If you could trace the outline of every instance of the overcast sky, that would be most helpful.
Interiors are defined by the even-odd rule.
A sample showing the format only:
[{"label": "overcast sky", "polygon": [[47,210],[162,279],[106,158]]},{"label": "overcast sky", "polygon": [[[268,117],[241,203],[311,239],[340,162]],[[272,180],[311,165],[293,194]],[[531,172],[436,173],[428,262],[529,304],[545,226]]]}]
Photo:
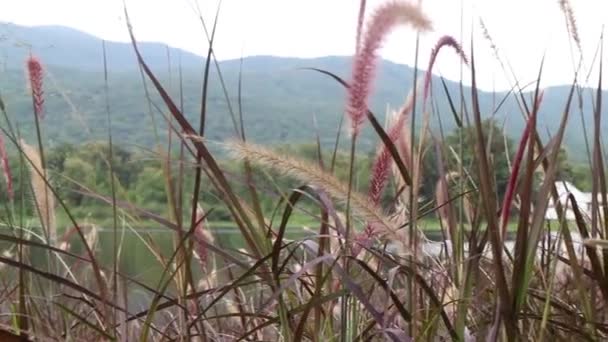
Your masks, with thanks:
[{"label": "overcast sky", "polygon": [[[572,53],[563,15],[556,0],[422,0],[423,11],[433,20],[434,31],[421,36],[420,51],[420,67],[426,67],[429,53],[438,37],[448,33],[460,40],[462,26],[465,51],[470,51],[471,29],[474,33],[477,68],[480,87],[488,90],[509,88],[512,82],[501,69],[480,29],[479,18],[483,19],[504,60],[509,62],[519,80],[524,84],[535,79],[542,56],[546,52],[546,59],[543,86],[571,83],[573,75]],[[224,0],[221,8],[215,49],[218,59],[229,59],[252,55],[269,55],[307,57],[330,55],[352,55],[354,48],[355,26],[359,0]],[[122,13],[122,0],[16,0],[4,4],[0,11],[0,20],[25,25],[65,25],[87,32],[108,40],[126,41],[128,37]],[[138,40],[159,41],[203,55],[207,45],[195,9],[195,0],[126,0]],[[571,0],[578,24],[587,72],[590,67],[603,25],[608,17],[608,2],[603,0]],[[383,57],[395,62],[414,65],[415,34],[406,28],[395,31],[388,39],[381,53]],[[436,64],[436,72],[454,80],[459,79],[460,64],[451,51],[444,51]],[[214,16],[217,0],[198,0],[205,19],[210,26]],[[386,0],[368,0],[368,14],[379,4]],[[464,10],[464,19],[461,26],[461,5]]]}]

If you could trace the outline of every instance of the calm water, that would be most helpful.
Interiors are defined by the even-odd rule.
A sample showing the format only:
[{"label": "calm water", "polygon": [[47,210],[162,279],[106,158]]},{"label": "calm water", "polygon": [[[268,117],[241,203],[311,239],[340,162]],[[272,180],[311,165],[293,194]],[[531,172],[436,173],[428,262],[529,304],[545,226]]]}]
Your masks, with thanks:
[{"label": "calm water", "polygon": [[[146,229],[118,231],[118,247],[120,251],[120,260],[119,265],[121,272],[140,280],[159,280],[160,263],[151,251],[151,247],[162,252],[163,256],[168,259],[173,252],[176,233],[166,229]],[[99,229],[95,252],[98,261],[103,265],[109,268],[113,265],[114,241],[114,235],[112,229]],[[214,230],[215,245],[225,250],[236,249],[244,247],[244,241],[237,229],[223,229]],[[77,234],[70,237],[70,253],[85,256],[85,249]],[[41,248],[31,247],[32,263],[46,262],[47,257]],[[5,251],[14,249],[11,242],[0,241],[0,254]],[[0,227],[0,233],[7,235],[16,235],[8,227]],[[297,238],[299,234],[291,234],[290,238]],[[31,239],[41,243],[40,239],[31,237]],[[66,261],[74,258],[65,257]],[[84,229],[85,235],[88,230]]]},{"label": "calm water", "polygon": [[[163,268],[156,256],[150,251],[151,247],[162,252],[166,261],[173,253],[176,233],[167,229],[157,228],[145,229],[118,231],[120,257],[119,262],[119,268],[121,272],[151,286],[156,286],[160,279]],[[112,229],[98,229],[98,240],[95,250],[97,260],[108,269],[112,269],[114,248],[113,243],[114,236]],[[215,245],[227,251],[239,249],[245,247],[245,242],[237,228],[219,228],[212,230],[215,240]],[[86,254],[84,248],[77,235],[75,235],[70,238],[71,245],[70,252],[80,255]],[[294,228],[287,230],[286,239],[298,240],[304,238],[310,233]],[[37,248],[32,248],[33,263],[43,262],[46,257],[40,250],[36,251]],[[438,254],[442,243],[430,243],[425,246],[433,254]],[[435,241],[442,241],[441,232],[426,233],[428,238]],[[3,250],[10,248],[10,243],[2,242],[0,246]],[[5,234],[12,234],[6,229],[0,229]],[[236,252],[231,254],[236,256]]]},{"label": "calm water", "polygon": [[[158,288],[163,276],[164,268],[152,251],[151,247],[161,252],[165,262],[173,255],[176,233],[167,229],[146,229],[118,231],[120,258],[118,264],[119,272],[152,288]],[[114,236],[112,229],[98,229],[98,238],[94,252],[97,260],[106,270],[113,270]],[[239,229],[222,228],[212,230],[215,241],[214,245],[233,255],[238,255],[236,249],[246,246]],[[129,283],[129,301],[132,308],[139,307],[144,308],[153,296],[150,292],[133,283]],[[89,280],[93,281],[89,266],[69,256],[61,255],[62,259],[73,269],[78,276],[78,283],[85,284]],[[30,247],[30,262],[35,268],[46,271],[48,267],[48,251],[37,247]],[[69,252],[87,258],[84,246],[75,233],[70,239],[70,244]],[[196,280],[202,278],[201,269],[197,259],[192,258],[192,270]],[[306,233],[293,229],[287,233],[287,239],[300,239],[305,237]],[[0,241],[0,255],[5,251],[11,250],[14,254],[16,250],[11,242]],[[7,235],[15,235],[7,227],[0,227],[0,233]],[[240,271],[234,268],[234,273],[237,277]],[[171,286],[167,291],[172,293]],[[66,275],[64,270],[61,275]]]},{"label": "calm water", "polygon": [[[164,229],[143,229],[136,232],[126,230],[123,238],[119,267],[121,271],[130,276],[151,285],[157,285],[162,267],[148,246],[154,246],[161,251],[166,258],[170,257],[174,249],[175,232]],[[245,247],[245,242],[238,228],[220,228],[212,230],[215,240],[215,245],[227,251],[234,250]],[[98,258],[109,267],[112,265],[113,256],[113,232],[108,229],[100,229],[99,234],[99,240],[96,251]],[[310,232],[293,228],[287,230],[286,239],[300,240],[306,237]],[[439,242],[425,244],[424,248],[432,255],[438,255],[443,245]],[[431,241],[442,241],[441,232],[431,232],[426,235]],[[78,244],[74,243],[72,250],[78,250]],[[77,238],[71,240],[78,243]],[[232,255],[237,255],[235,251]],[[197,267],[194,271],[199,271]]]},{"label": "calm water", "polygon": [[[163,267],[156,257],[150,250],[150,245],[161,252],[166,260],[170,257],[174,249],[175,232],[164,229],[142,229],[135,232],[129,230],[119,231],[119,243],[120,253],[119,268],[120,272],[153,288],[157,288],[162,277]],[[113,232],[109,229],[100,229],[95,253],[98,261],[108,269],[112,269],[113,261]],[[229,252],[244,247],[244,241],[238,229],[222,228],[212,230],[215,238],[215,245]],[[428,238],[436,241],[423,244],[423,250],[429,255],[440,255],[444,244],[438,241],[442,239],[441,232],[436,233],[427,234]],[[131,289],[133,304],[141,304],[148,301],[151,295],[140,289],[136,289],[138,285],[131,285]],[[35,266],[43,268],[46,263],[47,254],[40,249],[32,248],[32,262]],[[70,252],[80,255],[84,255],[84,247],[77,236],[72,236]],[[287,234],[287,239],[297,240],[305,238],[308,233],[302,230],[290,229]],[[200,268],[196,259],[193,259],[192,271],[197,275],[195,279],[200,278]],[[3,251],[10,248],[10,244],[3,241],[0,245]],[[512,249],[513,242],[506,242],[507,248]],[[235,251],[232,255],[238,255]],[[74,261],[68,261],[69,264]]]}]

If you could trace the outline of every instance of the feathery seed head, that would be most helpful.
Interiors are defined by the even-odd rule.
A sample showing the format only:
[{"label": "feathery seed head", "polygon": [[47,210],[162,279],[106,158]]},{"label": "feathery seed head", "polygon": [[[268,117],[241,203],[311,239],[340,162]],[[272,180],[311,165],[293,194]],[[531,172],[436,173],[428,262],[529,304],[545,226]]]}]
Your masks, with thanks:
[{"label": "feathery seed head", "polygon": [[43,106],[44,101],[43,92],[43,73],[44,73],[42,65],[39,59],[34,56],[30,56],[27,60],[27,65],[28,77],[30,85],[32,96],[33,105],[36,116],[40,119],[44,119]]},{"label": "feathery seed head", "polygon": [[482,30],[482,34],[485,39],[489,42],[491,50],[492,50],[495,58],[500,61],[500,58],[498,48],[494,42],[491,36],[487,27],[482,19],[480,18],[479,22]]},{"label": "feathery seed head", "polygon": [[372,83],[376,70],[378,57],[377,52],[387,35],[399,24],[410,24],[416,29],[420,31],[426,31],[431,29],[431,24],[429,19],[423,14],[418,6],[406,2],[396,1],[391,1],[377,9],[371,18],[367,26],[358,50],[353,62],[353,67],[352,78],[349,89],[347,109],[347,113],[351,121],[352,133],[353,137],[357,136],[365,119],[368,106],[368,99],[371,93]]},{"label": "feathery seed head", "polygon": [[208,256],[208,251],[205,243],[211,243],[212,238],[206,229],[204,219],[205,214],[203,209],[199,205],[197,209],[196,216],[196,221],[197,223],[194,229],[195,253],[199,260],[202,267],[205,268],[207,264]]},{"label": "feathery seed head", "polygon": [[41,157],[38,150],[21,140],[21,147],[25,156],[29,159],[29,163],[31,182],[33,193],[34,203],[38,211],[43,228],[47,231],[50,240],[54,245],[57,240],[56,231],[54,197],[51,190],[47,185],[45,178],[46,176],[46,172],[43,168]]},{"label": "feathery seed head", "polygon": [[[369,201],[375,205],[379,205],[380,196],[388,180],[389,172],[393,161],[390,153],[385,144],[382,144],[377,153],[372,169],[368,194]],[[405,129],[413,107],[413,91],[410,91],[401,109],[395,116],[387,134],[393,144],[399,147],[403,144],[397,144],[408,139]],[[404,163],[409,166],[409,150],[405,148],[398,148]],[[417,89],[420,85],[420,80],[417,85]]]},{"label": "feathery seed head", "polygon": [[388,150],[384,146],[380,152],[377,156],[372,167],[372,171],[370,181],[368,193],[368,197],[371,203],[378,205],[380,202],[380,198],[383,190],[387,182],[392,159]]},{"label": "feathery seed head", "polygon": [[[413,89],[406,98],[405,102],[399,112],[393,114],[394,118],[387,134],[391,141],[398,149],[400,156],[406,167],[409,167],[410,158],[409,157],[409,138],[405,129],[414,105]],[[373,165],[369,182],[368,197],[368,201],[374,205],[379,207],[381,195],[387,183],[393,161],[392,157],[386,145],[382,144],[378,151]],[[368,222],[364,232],[358,236],[358,243],[359,247],[369,245],[374,234],[376,225]],[[419,90],[421,83],[420,79],[416,86]]]},{"label": "feathery seed head", "polygon": [[568,30],[571,35],[573,40],[577,46],[580,53],[581,49],[581,43],[575,16],[571,5],[568,0],[560,0],[559,3],[560,7],[566,18],[566,25]]},{"label": "feathery seed head", "polygon": [[348,186],[343,183],[333,175],[326,172],[318,167],[314,164],[291,157],[278,154],[266,148],[248,143],[237,141],[231,141],[224,145],[233,157],[244,160],[248,160],[257,165],[269,168],[321,188],[336,200],[346,203],[349,195],[353,213],[362,219],[369,222],[377,222],[378,228],[382,230],[381,232],[389,235],[394,239],[399,239],[394,226],[382,213],[380,209],[359,193],[349,191]]},{"label": "feathery seed head", "polygon": [[438,54],[442,47],[447,46],[451,46],[457,53],[465,64],[468,65],[468,59],[461,46],[456,39],[449,35],[445,35],[440,38],[437,42],[434,48],[432,49],[428,67],[425,74],[424,83],[424,87],[423,100],[425,103],[429,95],[430,86],[432,74],[432,70],[436,60]]}]

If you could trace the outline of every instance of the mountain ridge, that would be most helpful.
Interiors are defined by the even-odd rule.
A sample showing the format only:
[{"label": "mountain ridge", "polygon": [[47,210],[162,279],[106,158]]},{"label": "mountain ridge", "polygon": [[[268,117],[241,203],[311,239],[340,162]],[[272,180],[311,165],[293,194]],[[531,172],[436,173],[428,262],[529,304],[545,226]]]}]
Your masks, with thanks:
[{"label": "mountain ridge", "polygon": [[[218,62],[228,91],[232,109],[236,110],[239,76],[242,81],[242,101],[247,133],[253,140],[263,143],[296,142],[311,141],[315,136],[312,115],[316,117],[322,141],[329,147],[333,142],[344,107],[345,93],[343,87],[329,77],[301,68],[313,67],[330,71],[348,80],[351,69],[351,58],[343,56],[327,56],[315,58],[280,57],[260,55]],[[106,138],[107,134],[102,64],[101,41],[89,34],[56,26],[46,27],[9,37],[0,41],[0,56],[11,56],[5,60],[4,75],[0,90],[4,100],[26,132],[32,130],[30,103],[24,84],[23,62],[27,55],[22,46],[14,46],[10,43],[20,37],[31,37],[33,51],[51,71],[54,81],[46,83],[46,106],[49,113],[45,128],[47,138],[56,143]],[[110,106],[113,117],[113,130],[120,142],[148,145],[154,141],[152,122],[132,47],[129,43],[107,42],[110,96]],[[139,45],[146,61],[175,98],[179,98],[179,73],[176,56],[182,54],[182,68],[185,114],[196,123],[200,107],[201,76],[204,59],[200,56],[156,43],[141,42]],[[387,105],[399,107],[412,86],[414,69],[406,65],[383,60],[379,64],[370,107],[382,121]],[[230,111],[213,65],[208,103],[208,138],[220,141],[234,134]],[[492,109],[506,92],[491,93],[479,91],[480,104],[484,117],[495,115],[499,122],[505,122],[507,134],[516,139],[523,129],[524,122],[517,105],[511,96],[494,115]],[[564,106],[569,86],[547,87],[539,118],[539,128],[555,132]],[[440,122],[447,132],[456,126],[439,78],[434,75],[433,85],[438,113],[431,118],[431,126],[437,128]],[[566,146],[571,154],[579,157],[584,154],[584,135],[580,133],[583,126],[574,110],[566,136]],[[368,127],[360,139],[366,149],[372,149],[377,140]],[[455,100],[460,90],[458,83],[446,80],[447,88]],[[587,126],[592,122],[590,104],[584,104],[582,108]],[[43,41],[62,48],[44,49]],[[163,108],[162,103],[157,96],[153,96],[155,106]],[[162,116],[155,111],[156,122],[163,122]],[[10,24],[14,33],[23,27]],[[465,99],[470,93],[470,87],[464,87]],[[168,66],[167,50],[173,55]],[[79,126],[79,122],[88,125],[88,129]],[[71,104],[65,100],[66,95],[71,100]],[[601,130],[608,129],[604,122]]]},{"label": "mountain ridge", "polygon": [[[23,26],[5,22],[0,24],[0,50],[3,54],[1,57],[8,68],[21,66],[24,60],[31,52],[37,55],[47,66],[68,67],[82,70],[95,71],[102,70],[103,66],[102,39],[90,34],[68,27],[57,25],[31,26]],[[143,42],[139,44],[143,54],[150,62],[151,66],[158,68],[167,64],[167,51],[176,56],[181,56],[182,64],[186,67],[200,66],[204,60],[201,56],[185,50],[172,47],[160,42]],[[105,41],[109,68],[117,71],[137,69],[136,60],[131,44],[126,42]],[[74,48],[77,54],[73,53]]]}]

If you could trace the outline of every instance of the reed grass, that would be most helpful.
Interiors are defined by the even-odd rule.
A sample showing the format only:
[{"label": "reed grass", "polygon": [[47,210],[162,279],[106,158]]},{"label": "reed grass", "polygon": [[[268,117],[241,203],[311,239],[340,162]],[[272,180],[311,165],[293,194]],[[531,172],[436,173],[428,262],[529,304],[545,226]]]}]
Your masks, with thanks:
[{"label": "reed grass", "polygon": [[[533,95],[523,93],[516,78],[509,96],[516,98],[526,124],[515,150],[504,196],[497,190],[496,153],[489,148],[493,132],[485,131],[479,98],[475,45],[471,42],[469,55],[464,54],[463,43],[446,34],[431,52],[428,72],[414,87],[385,130],[368,107],[380,47],[388,32],[404,22],[422,33],[432,28],[421,6],[402,1],[390,1],[377,7],[367,19],[366,1],[361,1],[357,19],[356,46],[352,74],[348,83],[329,70],[314,69],[347,89],[345,116],[351,128],[348,181],[339,178],[335,168],[340,137],[338,132],[334,150],[325,151],[317,134],[316,161],[282,153],[247,141],[239,79],[238,115],[230,109],[237,138],[220,144],[242,167],[239,180],[223,166],[205,134],[211,63],[220,71],[213,50],[219,10],[211,27],[197,10],[209,45],[201,89],[201,111],[193,121],[183,113],[183,93],[174,98],[146,63],[124,9],[132,44],[140,69],[150,112],[154,116],[151,93],[156,92],[165,108],[160,114],[167,124],[168,146],[155,146],[164,180],[168,208],[164,214],[130,203],[121,192],[113,164],[112,107],[107,99],[110,194],[104,194],[72,180],[78,192],[112,207],[112,246],[106,246],[96,222],[76,220],[56,189],[44,161],[43,63],[34,56],[27,60],[38,149],[21,140],[0,98],[3,119],[0,146],[0,162],[8,190],[31,194],[43,233],[29,226],[12,195],[7,206],[9,233],[0,234],[0,242],[9,246],[0,256],[0,269],[6,275],[0,285],[0,337],[4,340],[179,340],[210,341],[273,340],[337,341],[388,340],[491,340],[604,340],[608,338],[608,208],[608,190],[602,134],[602,62],[590,66],[600,77],[591,100],[580,97],[594,108],[588,174],[593,178],[592,201],[589,212],[570,194],[557,193],[558,156],[569,120],[578,79],[575,73],[569,96],[563,100],[561,113],[553,113],[561,125],[547,142],[536,120],[543,103],[541,62]],[[421,89],[425,105],[445,96],[458,127],[473,131],[474,153],[472,164],[465,164],[464,145],[450,147],[429,125],[437,107],[423,105],[421,129],[415,125],[416,94]],[[441,47],[452,46],[469,69],[472,88],[455,99],[442,82],[443,93],[433,91],[430,72]],[[377,147],[367,193],[353,180],[356,157],[355,141],[366,119],[378,135]],[[155,282],[148,283],[122,270],[125,255],[124,232],[132,231],[158,267]],[[206,217],[220,206],[227,211],[244,244],[238,250],[226,246]],[[431,157],[438,169],[433,199],[419,199],[419,188],[424,180],[423,161]],[[431,215],[437,216],[444,239],[436,244],[440,252],[432,254],[420,218]],[[17,167],[8,163],[7,151],[20,153],[20,173],[28,166],[31,186],[13,190],[10,180]],[[153,221],[172,234],[169,245],[150,234],[131,229],[138,217]],[[559,1],[567,19],[569,37],[581,48],[572,3]],[[305,213],[313,224],[294,238],[287,227]],[[278,194],[271,213],[263,209],[262,196],[270,186]],[[506,67],[482,20],[482,32],[507,75]],[[207,208],[201,200],[212,188],[221,204]],[[60,209],[69,217],[71,227],[59,227],[55,216]],[[549,222],[544,216],[550,203],[555,204],[558,222]],[[274,180],[279,177],[291,178],[297,186],[282,189]],[[506,244],[508,222],[517,222],[514,240]],[[111,91],[104,49],[105,94]],[[42,253],[54,267],[45,268],[36,258]],[[111,262],[102,261],[103,251],[110,251]],[[233,101],[221,79],[226,102]],[[185,181],[190,176],[194,181],[189,187]],[[261,178],[253,168],[263,169]],[[246,191],[236,191],[244,183]]]}]

